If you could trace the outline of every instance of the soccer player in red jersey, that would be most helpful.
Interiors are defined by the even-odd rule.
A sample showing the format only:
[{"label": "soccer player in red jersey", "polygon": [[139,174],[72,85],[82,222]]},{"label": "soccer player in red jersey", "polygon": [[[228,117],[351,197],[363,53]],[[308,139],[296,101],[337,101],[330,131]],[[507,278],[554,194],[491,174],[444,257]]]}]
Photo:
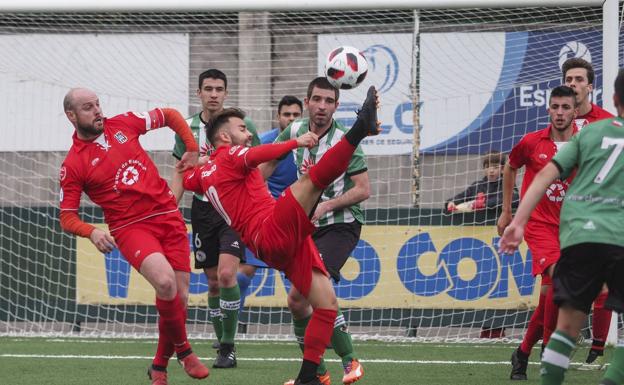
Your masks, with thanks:
[{"label": "soccer player in red jersey", "polygon": [[316,227],[309,220],[324,189],[346,171],[350,160],[360,141],[368,135],[376,135],[379,131],[376,112],[377,98],[375,87],[370,87],[367,97],[355,123],[339,142],[326,152],[322,159],[297,181],[283,192],[276,201],[272,198],[257,165],[280,157],[298,147],[313,147],[318,141],[318,136],[311,132],[282,143],[248,147],[251,136],[243,121],[244,115],[240,110],[227,109],[213,119],[207,132],[208,138],[216,149],[205,165],[187,173],[184,178],[184,188],[205,194],[226,222],[242,236],[243,240],[256,256],[272,267],[284,272],[291,282],[313,307],[313,312],[304,337],[304,355],[301,369],[295,381],[297,385],[321,385],[316,375],[318,366],[331,337],[337,312],[337,300],[327,272],[311,236]]},{"label": "soccer player in red jersey", "polygon": [[[542,336],[545,346],[555,327],[558,310],[553,300],[552,277],[554,266],[560,256],[559,241],[559,215],[565,192],[574,175],[565,180],[558,180],[551,185],[531,215],[524,237],[532,254],[532,272],[534,276],[541,275],[542,283],[538,305],[531,318],[521,345],[512,354],[512,369],[510,377],[513,380],[527,380],[526,372],[531,349]],[[505,228],[511,221],[511,197],[518,169],[525,166],[525,173],[520,194],[523,196],[534,177],[550,160],[561,146],[567,142],[578,129],[572,122],[577,113],[575,92],[572,88],[565,86],[558,86],[551,91],[548,110],[551,123],[548,127],[525,135],[514,147],[511,152],[503,173],[503,208],[497,224],[498,234],[502,235]]]},{"label": "soccer player in red jersey", "polygon": [[[564,62],[562,66],[562,72],[564,84],[575,90],[579,107],[579,113],[575,120],[578,129],[580,130],[586,125],[603,119],[612,118],[613,115],[590,101],[590,95],[593,90],[593,83],[595,78],[595,74],[592,65],[588,62],[581,58],[571,58]],[[612,311],[604,307],[608,294],[608,290],[605,285],[602,291],[593,303],[592,323],[592,345],[585,362],[579,369],[583,370],[587,370],[596,368],[600,369],[604,367],[603,356],[605,343],[607,339],[612,316]]]},{"label": "soccer player in red jersey", "polygon": [[591,102],[590,95],[593,90],[593,84],[595,76],[592,64],[581,58],[570,58],[563,63],[562,68],[563,81],[565,85],[575,90],[579,113],[575,119],[575,123],[580,131],[587,124],[600,120],[613,117],[612,114]]},{"label": "soccer player in red jersey", "polygon": [[[155,165],[139,143],[139,136],[159,127],[169,126],[185,140],[187,151],[176,166],[180,171],[196,165],[199,150],[191,132],[183,117],[174,109],[158,108],[142,114],[130,112],[110,118],[104,118],[96,93],[87,89],[78,88],[69,90],[64,100],[65,114],[75,128],[73,143],[60,169],[60,224],[65,231],[87,238],[103,253],[109,253],[117,246],[125,258],[155,288],[159,333],[157,352],[148,371],[152,384],[167,385],[166,366],[171,355],[175,352],[186,373],[193,378],[206,378],[210,373],[193,352],[187,338],[185,322],[190,273],[190,249],[186,227],[173,195],[165,180],[161,178]],[[102,207],[109,232],[83,222],[78,215],[81,195],[83,191],[98,205]]]}]

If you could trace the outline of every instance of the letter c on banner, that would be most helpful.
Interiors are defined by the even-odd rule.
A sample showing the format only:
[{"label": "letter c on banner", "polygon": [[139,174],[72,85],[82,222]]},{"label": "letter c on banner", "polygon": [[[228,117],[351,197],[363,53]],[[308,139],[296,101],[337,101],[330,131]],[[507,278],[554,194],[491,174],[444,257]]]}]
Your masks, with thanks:
[{"label": "letter c on banner", "polygon": [[401,281],[407,290],[416,295],[428,297],[437,295],[447,290],[452,285],[444,268],[440,262],[437,262],[437,271],[431,275],[425,275],[418,269],[418,260],[424,254],[430,252],[436,252],[435,246],[432,241],[429,233],[421,233],[409,239],[404,246],[400,249],[397,261],[397,272]]},{"label": "letter c on banner", "polygon": [[359,263],[359,275],[352,280],[347,279],[341,275],[340,281],[334,285],[337,297],[348,300],[355,300],[363,298],[374,290],[379,280],[381,273],[381,266],[379,257],[374,248],[367,242],[363,240],[359,240],[358,244],[352,253],[352,257]]}]

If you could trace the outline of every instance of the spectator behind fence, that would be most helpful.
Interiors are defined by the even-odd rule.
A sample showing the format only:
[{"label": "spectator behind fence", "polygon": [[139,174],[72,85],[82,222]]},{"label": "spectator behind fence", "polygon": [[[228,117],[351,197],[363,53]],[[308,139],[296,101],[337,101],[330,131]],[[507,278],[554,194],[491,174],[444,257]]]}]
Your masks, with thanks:
[{"label": "spectator behind fence", "polygon": [[[458,194],[445,203],[445,213],[456,213],[472,212],[487,209],[496,209],[502,205],[503,190],[502,187],[502,168],[506,161],[506,155],[497,151],[493,151],[484,155],[482,162],[485,174],[484,178],[475,182],[464,191]],[[514,186],[512,202],[513,208],[517,207],[519,199],[518,193],[516,187]]]}]

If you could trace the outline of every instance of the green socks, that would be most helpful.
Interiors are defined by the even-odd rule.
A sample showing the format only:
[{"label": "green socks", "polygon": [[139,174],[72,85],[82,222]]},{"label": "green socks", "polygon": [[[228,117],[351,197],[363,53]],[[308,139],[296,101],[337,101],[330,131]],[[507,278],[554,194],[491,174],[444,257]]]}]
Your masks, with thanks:
[{"label": "green socks", "polygon": [[621,340],[615,350],[609,366],[600,384],[605,385],[618,385],[624,383],[624,345]]},{"label": "green socks", "polygon": [[570,362],[570,356],[576,344],[575,339],[558,330],[556,330],[552,335],[550,340],[544,351],[541,367],[541,385],[558,385],[562,384],[566,370],[567,370]]},{"label": "green socks", "polygon": [[222,336],[220,340],[221,343],[230,344],[234,344],[234,341],[237,330],[240,304],[240,290],[238,284],[230,288],[220,288],[220,307],[222,315]]},{"label": "green socks", "polygon": [[348,332],[347,325],[343,314],[339,308],[338,311],[334,326],[331,342],[333,348],[337,355],[341,357],[343,365],[344,366],[351,363],[352,359],[355,359],[351,335]]},{"label": "green socks", "polygon": [[215,333],[219,342],[221,341],[223,334],[223,329],[222,316],[220,306],[220,297],[214,297],[208,296],[209,315],[212,322]]},{"label": "green socks", "polygon": [[[305,332],[306,328],[311,316],[303,319],[298,320],[293,318],[294,331],[297,341],[302,352],[304,351],[304,340]],[[322,357],[317,370],[317,374],[323,375],[327,372],[327,368],[325,362]]]}]

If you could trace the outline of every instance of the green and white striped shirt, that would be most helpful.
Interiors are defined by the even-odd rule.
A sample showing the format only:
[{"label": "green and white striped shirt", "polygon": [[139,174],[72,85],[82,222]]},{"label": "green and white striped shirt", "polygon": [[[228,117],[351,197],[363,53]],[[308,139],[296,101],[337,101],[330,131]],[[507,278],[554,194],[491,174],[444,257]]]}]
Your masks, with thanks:
[{"label": "green and white striped shirt", "polygon": [[[330,128],[319,140],[318,145],[310,149],[304,147],[293,150],[295,161],[297,165],[298,173],[299,177],[307,172],[309,168],[318,162],[326,152],[340,140],[347,130],[342,124],[334,120]],[[340,176],[330,185],[325,189],[321,197],[321,202],[335,198],[342,195],[354,186],[351,176],[367,171],[367,166],[363,151],[359,145],[350,161],[347,171]],[[357,220],[358,222],[363,223],[363,216],[361,208],[358,203],[347,208],[329,212],[319,219],[318,225],[321,227],[337,223],[350,223]],[[296,138],[304,134],[309,131],[309,119],[307,118],[292,122],[276,139],[275,142],[281,142]]]},{"label": "green and white striped shirt", "polygon": [[[210,143],[207,140],[205,129],[206,124],[200,117],[201,112],[186,119],[186,121],[190,128],[197,143],[198,143],[200,156],[208,155],[211,154],[214,149]],[[186,151],[186,147],[180,136],[176,133],[175,138],[175,144],[173,150],[173,156],[179,160]],[[252,146],[260,145],[260,140],[257,133],[257,130],[253,122],[247,117],[243,118],[248,130],[252,133]],[[209,200],[203,195],[195,193],[194,196],[198,199],[205,201]]]}]

